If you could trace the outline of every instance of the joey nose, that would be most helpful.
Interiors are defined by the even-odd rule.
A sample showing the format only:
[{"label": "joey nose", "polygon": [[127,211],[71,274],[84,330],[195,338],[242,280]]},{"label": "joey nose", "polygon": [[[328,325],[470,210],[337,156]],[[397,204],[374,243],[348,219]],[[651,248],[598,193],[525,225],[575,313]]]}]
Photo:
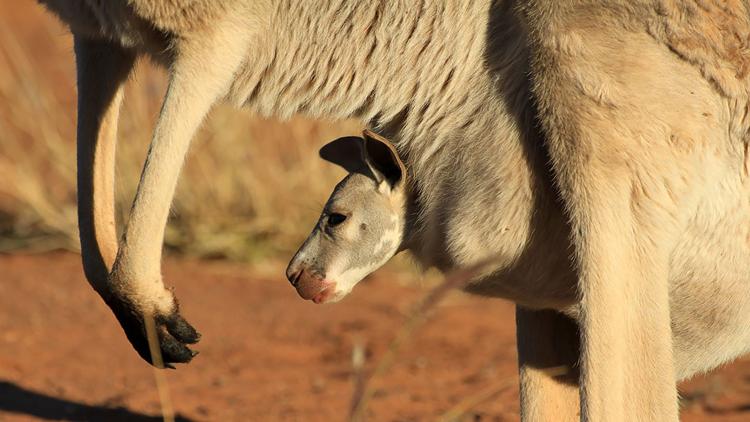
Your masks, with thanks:
[{"label": "joey nose", "polygon": [[292,263],[288,267],[286,271],[286,276],[292,285],[296,287],[299,281],[299,279],[302,274],[303,270],[296,265]]}]

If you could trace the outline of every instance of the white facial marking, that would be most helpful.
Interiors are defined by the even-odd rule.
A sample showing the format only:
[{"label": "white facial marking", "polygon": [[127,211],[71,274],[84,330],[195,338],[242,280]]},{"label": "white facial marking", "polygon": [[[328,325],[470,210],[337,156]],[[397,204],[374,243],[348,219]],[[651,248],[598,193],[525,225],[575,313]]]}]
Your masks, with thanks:
[{"label": "white facial marking", "polygon": [[386,230],[383,234],[380,240],[373,250],[373,255],[378,255],[382,253],[387,248],[391,248],[396,245],[400,242],[401,225],[397,216],[392,216],[391,219],[392,227]]},{"label": "white facial marking", "polygon": [[348,256],[344,255],[343,258],[337,258],[329,266],[326,272],[326,279],[330,281],[336,282],[336,290],[329,300],[329,302],[336,302],[351,292],[355,285],[365,277],[385,264],[397,251],[400,240],[401,224],[397,216],[392,216],[392,227],[385,231],[379,242],[372,250],[372,256],[382,256],[378,261],[369,261],[363,265],[359,266],[350,264],[347,268]]}]

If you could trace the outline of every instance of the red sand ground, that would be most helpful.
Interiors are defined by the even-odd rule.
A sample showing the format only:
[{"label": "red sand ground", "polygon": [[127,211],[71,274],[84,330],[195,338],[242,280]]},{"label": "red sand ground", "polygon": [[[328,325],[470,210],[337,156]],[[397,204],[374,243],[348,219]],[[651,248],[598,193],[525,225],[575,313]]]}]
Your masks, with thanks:
[{"label": "red sand ground", "polygon": [[[165,278],[175,286],[186,317],[201,330],[200,354],[191,364],[166,372],[177,414],[188,420],[332,421],[345,419],[352,390],[351,354],[355,341],[365,343],[368,368],[379,359],[412,305],[426,291],[382,274],[361,284],[343,303],[320,306],[301,300],[283,278],[280,267],[273,277],[256,276],[248,267],[212,262],[167,260]],[[36,256],[0,256],[0,420],[158,420],[159,403],[152,370],[136,356],[110,312],[84,281],[77,255],[49,254]],[[378,388],[368,408],[373,421],[412,421],[433,420],[463,400],[488,390],[500,388],[494,396],[472,408],[466,420],[499,421],[518,420],[513,307],[505,301],[478,298],[456,293],[449,296],[403,349],[391,370],[374,385]],[[684,421],[750,421],[750,357],[683,385]]]}]

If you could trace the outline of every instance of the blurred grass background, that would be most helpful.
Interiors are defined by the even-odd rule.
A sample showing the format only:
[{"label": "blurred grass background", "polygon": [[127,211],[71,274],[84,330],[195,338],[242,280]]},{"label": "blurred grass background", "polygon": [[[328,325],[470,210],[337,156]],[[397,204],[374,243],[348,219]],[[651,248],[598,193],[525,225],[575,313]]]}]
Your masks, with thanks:
[{"label": "blurred grass background", "polygon": [[[220,106],[211,113],[194,141],[181,177],[166,234],[165,245],[170,252],[202,257],[215,257],[250,262],[266,258],[287,258],[309,232],[333,186],[344,172],[318,159],[317,148],[335,137],[359,132],[361,128],[356,122],[322,122],[296,118],[286,122],[260,119],[240,110]],[[78,249],[76,213],[75,171],[75,136],[76,114],[75,72],[71,35],[57,20],[33,1],[13,2],[0,2],[0,250]],[[118,224],[121,229],[127,216],[165,89],[165,73],[142,59],[127,88],[119,129],[116,185]]]}]

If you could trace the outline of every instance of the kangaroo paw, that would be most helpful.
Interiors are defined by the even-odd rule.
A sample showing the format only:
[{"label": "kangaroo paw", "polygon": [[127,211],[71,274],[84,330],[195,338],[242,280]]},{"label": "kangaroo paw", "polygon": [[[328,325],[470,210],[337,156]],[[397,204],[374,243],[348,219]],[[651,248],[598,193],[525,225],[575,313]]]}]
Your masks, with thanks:
[{"label": "kangaroo paw", "polygon": [[181,316],[177,302],[173,298],[173,305],[170,310],[166,312],[157,310],[155,307],[145,306],[125,295],[116,295],[104,300],[114,313],[130,342],[139,355],[147,362],[158,367],[158,358],[155,360],[149,345],[146,318],[153,318],[155,330],[162,362],[165,367],[174,368],[171,363],[189,363],[197,353],[186,346],[197,343],[201,335]]}]

